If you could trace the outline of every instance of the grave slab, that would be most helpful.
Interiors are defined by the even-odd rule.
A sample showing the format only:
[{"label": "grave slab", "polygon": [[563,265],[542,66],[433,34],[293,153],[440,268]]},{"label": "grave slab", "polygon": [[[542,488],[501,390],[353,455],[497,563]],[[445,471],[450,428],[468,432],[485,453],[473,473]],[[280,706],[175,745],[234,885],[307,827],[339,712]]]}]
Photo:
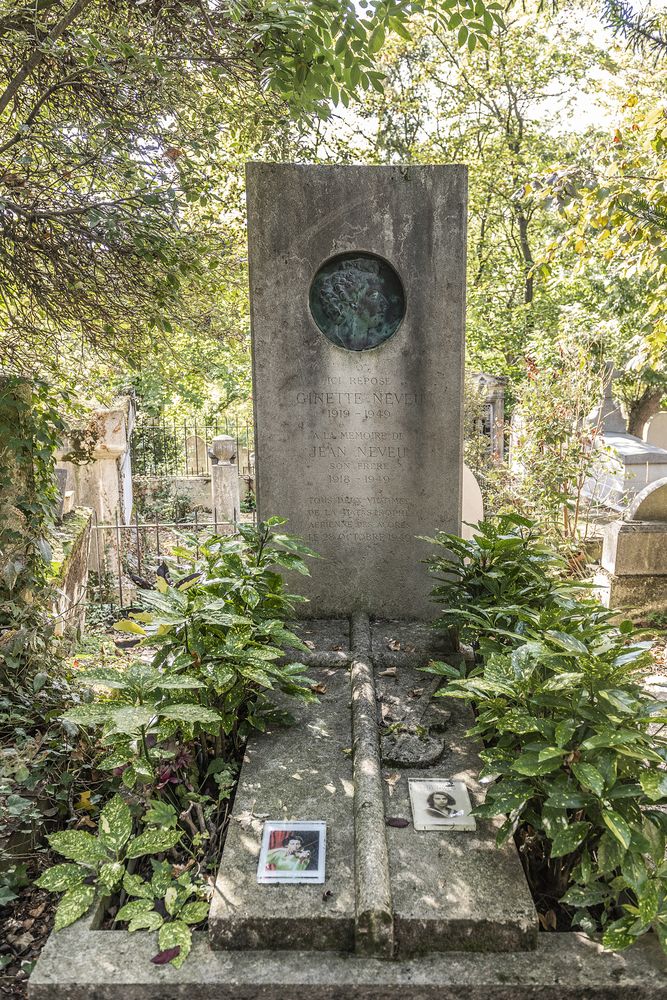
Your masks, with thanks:
[{"label": "grave slab", "polygon": [[[443,753],[435,763],[416,761],[411,766],[399,767],[395,758],[385,762],[385,815],[410,820],[408,828],[387,827],[396,944],[399,957],[429,951],[510,951],[535,948],[537,941],[538,919],[513,841],[498,849],[495,845],[496,827],[492,822],[478,819],[476,832],[438,832],[413,830],[408,778],[440,777],[462,779],[467,783],[473,805],[483,802],[484,793],[476,778],[482,766],[475,743],[464,735],[474,722],[469,706],[455,699],[439,698],[432,702],[433,677],[408,667],[398,667],[394,676],[377,671],[376,682],[381,712],[387,712],[392,723],[422,732],[421,741],[427,756],[433,737],[429,731],[432,726],[445,744]],[[413,736],[415,754],[421,736]],[[439,711],[445,715],[445,720],[438,719]]]},{"label": "grave slab", "polygon": [[[210,935],[213,948],[289,948],[353,949],[354,937],[355,891],[354,879],[353,784],[350,751],[352,741],[349,706],[349,675],[345,669],[311,670],[311,676],[324,689],[317,704],[289,706],[296,724],[249,740],[209,916]],[[324,820],[327,824],[326,885],[258,885],[257,868],[264,819],[305,821]]]}]

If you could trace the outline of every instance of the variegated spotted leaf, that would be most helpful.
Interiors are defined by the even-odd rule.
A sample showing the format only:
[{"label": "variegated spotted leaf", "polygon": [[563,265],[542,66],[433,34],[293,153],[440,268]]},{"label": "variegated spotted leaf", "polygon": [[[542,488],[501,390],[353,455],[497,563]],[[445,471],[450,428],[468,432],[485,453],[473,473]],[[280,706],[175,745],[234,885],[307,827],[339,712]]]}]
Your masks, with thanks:
[{"label": "variegated spotted leaf", "polygon": [[198,901],[187,903],[182,907],[178,915],[179,919],[188,924],[196,924],[206,919],[209,911],[210,905],[208,901]]},{"label": "variegated spotted leaf", "polygon": [[98,823],[99,838],[104,845],[112,852],[117,855],[130,837],[132,832],[132,819],[129,807],[117,793],[102,809]]},{"label": "variegated spotted leaf", "polygon": [[151,828],[130,841],[126,853],[126,858],[136,858],[145,855],[161,853],[172,848],[181,839],[181,830]]},{"label": "variegated spotted leaf", "polygon": [[99,863],[109,862],[110,858],[104,846],[98,839],[85,831],[75,830],[67,830],[54,833],[47,837],[49,844],[56,852],[73,861],[79,862],[96,868]]},{"label": "variegated spotted leaf", "polygon": [[179,948],[179,953],[171,959],[171,964],[178,968],[182,965],[190,951],[191,947],[191,932],[189,927],[183,921],[177,920],[163,924],[159,931],[158,940],[160,949],[164,951],[173,948]]},{"label": "variegated spotted leaf", "polygon": [[154,910],[138,915],[131,920],[128,925],[128,931],[133,932],[139,930],[155,931],[161,927],[164,921],[162,916]]},{"label": "variegated spotted leaf", "polygon": [[125,921],[129,921],[149,912],[152,910],[152,901],[144,899],[136,899],[127,903],[120,909],[116,915],[116,920]]},{"label": "variegated spotted leaf", "polygon": [[123,878],[124,866],[123,862],[112,862],[101,866],[98,876],[98,885],[105,891],[110,893],[114,891]]},{"label": "variegated spotted leaf", "polygon": [[35,884],[39,887],[49,891],[58,892],[63,892],[82,882],[90,873],[89,869],[73,864],[64,863],[54,866],[46,871],[36,880]]},{"label": "variegated spotted leaf", "polygon": [[58,931],[68,926],[85,914],[92,904],[95,897],[95,886],[80,884],[66,891],[59,904],[56,911],[54,929]]},{"label": "variegated spotted leaf", "polygon": [[126,872],[123,878],[123,887],[128,895],[144,899],[148,899],[152,900],[155,896],[152,886],[137,874]]}]

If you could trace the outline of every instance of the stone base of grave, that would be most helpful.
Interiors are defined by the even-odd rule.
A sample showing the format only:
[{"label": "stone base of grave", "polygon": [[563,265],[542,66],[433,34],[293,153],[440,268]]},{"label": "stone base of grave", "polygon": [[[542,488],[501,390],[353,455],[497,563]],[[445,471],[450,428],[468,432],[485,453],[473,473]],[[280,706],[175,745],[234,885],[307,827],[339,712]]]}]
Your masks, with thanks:
[{"label": "stone base of grave", "polygon": [[[667,962],[651,938],[621,956],[607,953],[580,934],[537,934],[537,917],[513,842],[496,849],[494,824],[478,820],[476,832],[417,832],[413,827],[408,791],[409,777],[441,776],[465,779],[475,803],[481,800],[478,749],[465,734],[472,720],[468,707],[459,701],[432,698],[438,679],[417,669],[437,653],[425,628],[396,622],[371,622],[359,614],[350,621],[305,622],[298,630],[313,648],[297,656],[308,661],[320,692],[318,704],[292,706],[296,724],[249,740],[210,911],[208,934],[196,933],[193,953],[180,970],[150,964],[157,949],[154,933],[98,930],[101,913],[51,937],[29,981],[30,1000],[104,1000],[108,998],[174,1000],[195,995],[201,1000],[405,1000],[510,1000],[604,1000],[632,995],[634,1000],[667,1000]],[[257,885],[257,864],[264,819],[295,821],[324,820],[328,824],[325,885]]]},{"label": "stone base of grave", "polygon": [[605,607],[630,611],[641,611],[642,613],[663,612],[667,609],[667,575],[632,575],[622,576],[602,571],[594,577],[595,591]]},{"label": "stone base of grave", "polygon": [[89,929],[88,922],[83,921],[50,937],[29,981],[29,1000],[250,1000],[628,1000],[665,1000],[667,996],[667,964],[654,939],[646,937],[624,954],[607,953],[580,933],[541,933],[535,951],[510,953],[440,953],[404,961],[385,961],[332,952],[292,951],[213,951],[205,933],[195,933],[191,955],[180,970],[150,963],[157,950],[154,934]]}]

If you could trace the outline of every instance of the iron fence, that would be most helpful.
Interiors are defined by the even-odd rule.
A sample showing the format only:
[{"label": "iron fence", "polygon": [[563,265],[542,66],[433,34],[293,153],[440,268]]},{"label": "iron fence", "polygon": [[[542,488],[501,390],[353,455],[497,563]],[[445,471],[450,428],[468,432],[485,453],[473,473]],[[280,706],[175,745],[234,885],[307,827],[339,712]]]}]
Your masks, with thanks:
[{"label": "iron fence", "polygon": [[214,436],[223,435],[234,437],[239,471],[240,476],[252,476],[254,437],[252,425],[237,418],[230,419],[225,417],[208,420],[200,415],[193,415],[182,418],[161,416],[153,417],[139,414],[132,434],[132,465],[134,475],[158,477],[201,476],[210,474],[210,461],[208,449]]},{"label": "iron fence", "polygon": [[156,575],[164,571],[168,559],[174,573],[178,576],[178,567],[182,564],[185,573],[187,564],[177,551],[183,544],[187,544],[199,558],[199,541],[212,534],[233,535],[239,522],[255,523],[255,512],[242,513],[234,512],[233,521],[219,519],[215,510],[203,517],[196,509],[189,518],[181,520],[162,519],[158,516],[150,520],[142,520],[137,513],[131,523],[125,525],[117,512],[112,521],[100,522],[95,516],[91,546],[88,603],[100,606],[123,608],[133,604],[137,589],[154,586]]}]

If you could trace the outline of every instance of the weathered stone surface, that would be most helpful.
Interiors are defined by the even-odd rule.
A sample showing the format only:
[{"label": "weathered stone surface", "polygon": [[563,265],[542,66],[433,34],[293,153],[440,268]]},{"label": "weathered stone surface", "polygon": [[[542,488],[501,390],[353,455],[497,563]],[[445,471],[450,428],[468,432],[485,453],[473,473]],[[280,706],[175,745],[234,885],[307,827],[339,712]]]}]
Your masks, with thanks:
[{"label": "weathered stone surface", "polygon": [[[498,849],[495,845],[495,826],[487,821],[477,820],[477,832],[416,832],[413,827],[387,829],[396,940],[399,957],[427,951],[510,951],[534,948],[537,940],[537,917],[513,841]],[[385,761],[385,807],[387,815],[411,820],[408,781],[410,777],[438,776],[465,779],[474,802],[483,801],[483,792],[476,778],[481,766],[474,742],[464,735],[474,721],[469,708],[456,699],[441,699],[450,715],[444,734],[446,754],[442,761],[427,769],[413,767],[399,770],[397,778]],[[431,677],[404,667],[393,677],[378,678],[378,688],[386,695],[394,695],[413,719],[430,692]],[[428,688],[415,699],[414,691]]]},{"label": "weathered stone surface", "polygon": [[658,522],[667,523],[667,477],[651,483],[638,493],[633,499],[627,510],[626,517],[627,521]]},{"label": "weathered stone surface", "polygon": [[[432,583],[420,559],[428,553],[428,544],[415,539],[438,528],[458,532],[460,525],[462,434],[461,430],[465,264],[466,169],[458,166],[317,166],[255,163],[248,166],[248,196],[258,507],[261,519],[277,513],[289,519],[288,531],[304,536],[325,558],[311,566],[312,580],[304,581],[313,617],[361,611],[412,618],[433,617],[428,595]],[[399,275],[405,293],[406,315],[394,335],[372,350],[348,350],[333,343],[320,331],[309,310],[309,293],[314,276],[325,262],[339,253],[366,251],[387,260]],[[375,300],[364,300],[367,313]]]},{"label": "weathered stone surface", "polygon": [[667,411],[661,411],[650,418],[644,429],[643,438],[648,444],[667,449]]},{"label": "weathered stone surface", "polygon": [[667,522],[651,521],[617,521],[605,526],[603,535],[602,568],[620,577],[631,576],[667,575]]},{"label": "weathered stone surface", "polygon": [[406,768],[426,768],[432,766],[440,761],[445,751],[445,740],[428,734],[421,735],[409,732],[400,732],[383,736],[381,741],[382,757],[384,766]]},{"label": "weathered stone surface", "polygon": [[[351,736],[349,704],[349,675],[344,669],[314,671],[310,673],[325,689],[318,704],[289,706],[296,719],[296,724],[249,741],[215,889],[209,921],[211,941],[214,948],[311,948],[352,950],[354,943],[354,918],[355,910],[352,764],[349,755]],[[263,820],[324,820],[327,824],[326,885],[258,885],[256,879]]]},{"label": "weathered stone surface", "polygon": [[610,608],[645,612],[664,612],[667,607],[667,575],[637,575],[619,576],[603,571],[594,576],[595,593],[603,605]]},{"label": "weathered stone surface", "polygon": [[257,951],[212,951],[204,933],[195,933],[191,956],[180,969],[150,964],[157,950],[156,935],[144,932],[92,931],[82,922],[51,936],[29,980],[29,1000],[193,1000],[328,1000],[629,1000],[665,1000],[667,996],[667,965],[652,935],[622,954],[607,953],[579,933],[541,934],[535,952],[470,954],[460,953],[436,954],[407,961],[383,961],[333,953]]},{"label": "weathered stone surface", "polygon": [[[355,948],[358,954],[376,957],[391,958],[394,947],[394,933],[392,903],[385,823],[380,750],[378,737],[376,695],[372,662],[363,654],[354,656],[351,668],[351,693],[353,749],[355,856],[356,911]],[[364,636],[358,620],[353,627],[353,645],[370,646],[370,630],[367,625]]]}]

